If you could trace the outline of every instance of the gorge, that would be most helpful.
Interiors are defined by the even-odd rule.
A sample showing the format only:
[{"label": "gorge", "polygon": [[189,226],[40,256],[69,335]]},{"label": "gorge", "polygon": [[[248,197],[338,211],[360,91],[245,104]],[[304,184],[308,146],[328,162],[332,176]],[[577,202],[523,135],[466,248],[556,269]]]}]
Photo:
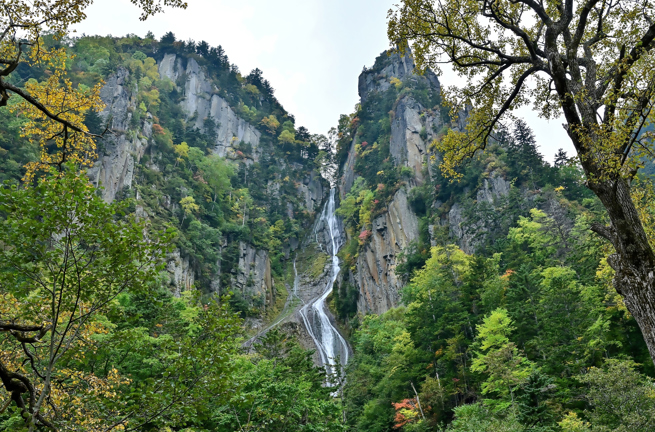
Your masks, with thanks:
[{"label": "gorge", "polygon": [[[101,81],[102,110],[87,112],[83,124],[97,135],[97,157],[86,172],[94,193],[82,188],[80,201],[97,204],[115,224],[135,223],[134,237],[169,239],[160,251],[162,263],[144,283],[103,302],[102,315],[86,327],[54,386],[58,399],[81,410],[46,409],[46,417],[74,430],[107,430],[118,425],[145,431],[305,431],[420,432],[436,430],[512,432],[650,430],[655,418],[651,378],[655,371],[637,325],[610,282],[613,272],[606,262],[611,249],[588,229],[605,218],[598,200],[588,190],[578,162],[561,151],[550,165],[540,153],[529,125],[521,120],[499,126],[486,151],[475,153],[454,179],[443,176],[438,145],[448,133],[465,130],[469,111],[452,112],[441,99],[448,85],[429,69],[420,74],[410,53],[384,52],[358,76],[359,103],[326,135],[312,134],[284,109],[260,69],[242,74],[220,46],[178,40],[170,32],[163,37],[83,37],[69,40],[66,75],[74,87],[87,90]],[[8,182],[3,197],[19,192],[26,164],[39,158],[39,147],[22,136],[25,119],[2,106],[0,121],[0,177]],[[38,313],[21,275],[3,284],[0,318],[11,315],[24,295],[26,316]],[[1,350],[18,374],[36,364],[32,350],[47,349],[36,339]],[[652,215],[651,171],[635,180],[641,212]],[[47,81],[49,68],[33,65],[17,70],[16,82]],[[23,427],[22,413],[0,409],[0,430]],[[604,411],[603,397],[632,408],[618,414]],[[3,200],[0,215],[3,221],[22,207]],[[4,221],[3,229],[28,226]],[[71,317],[85,309],[73,302]],[[35,366],[32,378],[38,381],[42,368]],[[2,249],[7,264],[12,248]],[[82,184],[74,172],[69,182]]]}]

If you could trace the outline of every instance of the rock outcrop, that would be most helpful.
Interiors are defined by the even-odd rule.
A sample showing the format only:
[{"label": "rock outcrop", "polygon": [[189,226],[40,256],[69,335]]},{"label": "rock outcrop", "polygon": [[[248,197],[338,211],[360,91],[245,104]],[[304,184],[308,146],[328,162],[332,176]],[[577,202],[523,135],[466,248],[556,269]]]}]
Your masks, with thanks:
[{"label": "rock outcrop", "polygon": [[195,275],[193,270],[190,265],[188,258],[181,256],[180,251],[176,249],[168,256],[166,269],[169,275],[169,285],[175,296],[179,296],[182,292],[191,289],[195,280]]},{"label": "rock outcrop", "polygon": [[[102,187],[103,198],[108,202],[115,200],[122,192],[134,187],[136,166],[151,145],[153,118],[148,112],[136,125],[132,115],[137,108],[137,96],[130,83],[130,70],[120,66],[115,73],[108,77],[101,91],[101,97],[106,107],[99,116],[109,125],[109,133],[99,143],[99,158],[89,172],[89,177],[96,186]],[[173,54],[166,54],[157,66],[161,78],[171,80],[185,96],[179,104],[186,115],[186,120],[194,127],[204,131],[207,126],[215,127],[216,142],[213,151],[219,155],[228,158],[234,156],[237,147],[246,144],[252,147],[251,158],[246,163],[258,161],[261,154],[260,141],[261,133],[252,125],[238,116],[228,102],[217,94],[217,89],[194,59],[185,60]],[[241,241],[238,266],[232,279],[233,288],[265,307],[273,302],[275,293],[270,260],[266,251],[257,249]],[[167,268],[171,290],[177,295],[193,286],[197,280],[192,263],[176,249],[167,259]],[[313,213],[318,210],[326,194],[325,181],[316,173],[311,173],[298,184],[298,197],[302,208],[289,207],[289,213],[304,208]],[[174,213],[177,206],[170,202],[170,197],[165,195],[159,205]],[[219,273],[211,278],[209,289],[214,292],[220,292]],[[155,171],[161,171],[154,157],[147,167]],[[290,241],[295,247],[285,246],[289,250],[297,248],[299,242],[295,238]],[[279,183],[274,183],[270,188],[279,188]],[[148,214],[142,211],[141,217],[147,218]]]},{"label": "rock outcrop", "polygon": [[266,251],[259,250],[244,242],[239,242],[239,259],[236,274],[232,279],[232,289],[241,293],[247,300],[252,301],[254,305],[261,308],[270,305],[274,300],[275,292],[270,260]]},{"label": "rock outcrop", "polygon": [[341,172],[341,176],[338,182],[339,192],[339,196],[343,199],[350,190],[353,185],[355,177],[354,168],[355,163],[356,159],[355,144],[355,140],[353,140],[349,149],[347,159],[342,168]]},{"label": "rock outcrop", "polygon": [[152,120],[148,118],[141,122],[141,127],[137,134],[127,134],[132,118],[132,112],[136,106],[136,98],[125,85],[129,75],[129,71],[121,66],[107,81],[100,94],[102,100],[107,107],[99,114],[103,120],[108,123],[109,129],[105,137],[99,141],[99,159],[88,172],[89,177],[96,187],[103,187],[102,195],[106,202],[110,202],[114,200],[118,192],[126,188],[131,188],[133,183],[135,163],[139,161],[145,151],[152,133]]},{"label": "rock outcrop", "polygon": [[325,186],[325,182],[318,173],[313,171],[297,186],[299,195],[304,201],[305,207],[308,211],[313,213],[319,210],[320,206],[324,199],[327,193]]},{"label": "rock outcrop", "polygon": [[[413,174],[403,187],[398,190],[387,207],[387,211],[373,220],[369,240],[359,253],[352,279],[359,289],[358,310],[363,313],[382,313],[398,304],[400,289],[404,283],[396,273],[396,268],[399,263],[399,255],[420,236],[418,218],[409,205],[408,194],[412,188],[423,183],[431,171],[431,156],[428,144],[443,127],[444,122],[439,113],[421,105],[410,93],[404,93],[396,102],[393,109],[391,125],[390,154],[395,165],[410,168]],[[440,92],[440,85],[436,75],[429,71],[422,75],[417,72],[410,53],[403,56],[396,54],[380,56],[373,68],[363,71],[359,78],[359,94],[363,105],[373,92],[385,92],[391,87],[393,78],[402,81],[421,81],[435,92]],[[341,170],[341,177],[338,183],[340,196],[344,197],[353,185],[356,175],[354,168],[356,162],[355,145],[353,140],[348,157]]]},{"label": "rock outcrop", "polygon": [[[448,225],[451,237],[463,251],[470,254],[475,252],[476,246],[478,246],[485,236],[486,227],[483,221],[472,223],[465,217],[463,207],[460,203],[456,202],[452,206],[444,223]],[[493,208],[498,206],[500,201],[510,193],[511,184],[501,175],[493,172],[491,176],[483,181],[483,185],[477,190],[475,206],[487,205]]]},{"label": "rock outcrop", "polygon": [[259,145],[261,134],[256,128],[245,120],[237,116],[226,100],[220,97],[215,86],[206,76],[199,64],[193,59],[188,59],[185,70],[183,68],[181,59],[176,58],[176,54],[166,54],[158,66],[161,78],[167,78],[174,82],[178,82],[180,77],[184,78],[184,93],[185,97],[181,105],[187,116],[187,120],[192,122],[195,127],[204,131],[207,125],[206,120],[211,119],[215,128],[216,144],[214,151],[221,157],[234,157],[238,145],[242,142],[253,147],[253,160],[258,162],[261,152]]},{"label": "rock outcrop", "polygon": [[[408,51],[402,56],[396,52],[389,55],[385,51],[376,61],[375,65],[369,69],[365,69],[359,77],[358,86],[358,91],[362,103],[365,103],[370,93],[375,92],[385,92],[391,85],[391,79],[396,78],[402,81],[407,77],[419,77],[415,69],[415,65],[410,52]],[[436,75],[431,70],[426,70],[424,74],[419,78],[424,78],[428,80],[431,86],[440,90],[440,84]]]},{"label": "rock outcrop", "polygon": [[373,227],[370,239],[358,256],[357,267],[354,277],[360,292],[358,306],[358,310],[363,313],[382,313],[398,304],[400,290],[404,284],[395,273],[395,269],[399,262],[398,255],[413,241],[418,238],[418,219],[408,206],[406,190],[400,189],[395,195],[388,207],[388,211],[373,220]]}]

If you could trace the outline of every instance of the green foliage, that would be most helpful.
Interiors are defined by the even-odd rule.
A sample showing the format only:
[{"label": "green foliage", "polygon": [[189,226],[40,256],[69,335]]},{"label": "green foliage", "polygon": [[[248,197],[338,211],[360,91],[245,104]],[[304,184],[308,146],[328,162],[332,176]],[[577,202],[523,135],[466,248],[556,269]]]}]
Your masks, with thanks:
[{"label": "green foliage", "polygon": [[[402,306],[377,317],[365,317],[353,335],[354,356],[349,367],[345,393],[350,425],[356,430],[392,431],[393,411],[388,405],[420,396],[426,420],[407,423],[402,430],[446,424],[449,430],[556,431],[558,422],[567,430],[587,430],[585,424],[591,421],[590,431],[605,426],[593,421],[591,408],[582,419],[562,414],[572,410],[581,413],[579,371],[588,368],[597,372],[605,357],[632,356],[648,359],[648,353],[643,341],[634,342],[635,322],[624,315],[615,302],[616,295],[596,272],[601,261],[602,245],[585,230],[594,214],[585,207],[567,207],[578,213],[575,222],[534,209],[519,217],[492,249],[469,255],[452,245],[434,247],[423,268],[418,269],[402,292]],[[639,389],[644,377],[625,386]],[[586,398],[597,397],[600,393],[586,392]],[[606,420],[621,424],[630,424],[628,420]],[[560,205],[571,205],[561,198]]]},{"label": "green foliage", "polygon": [[316,280],[324,274],[326,265],[328,263],[329,257],[326,253],[318,252],[316,256],[313,257],[309,271],[309,273],[314,280]]},{"label": "green foliage", "polygon": [[295,342],[277,330],[272,330],[265,335],[260,343],[255,346],[256,355],[242,356],[236,362],[239,387],[235,393],[225,405],[218,406],[211,416],[216,431],[253,430],[280,431],[311,431],[328,432],[345,430],[341,424],[342,413],[340,402],[331,396],[332,388],[324,385],[325,377],[325,369],[314,366],[311,353],[300,349]]},{"label": "green foliage", "polygon": [[503,417],[499,417],[495,416],[487,409],[480,403],[464,405],[454,409],[455,418],[452,423],[446,430],[456,432],[476,432],[480,431],[495,432],[522,432],[526,430],[517,420],[516,415],[511,413]]},{"label": "green foliage", "polygon": [[488,316],[484,318],[483,323],[477,326],[477,340],[482,351],[478,352],[471,365],[471,371],[484,373],[489,376],[482,384],[481,388],[483,396],[493,392],[499,396],[500,401],[494,400],[494,405],[504,408],[508,407],[509,403],[514,404],[514,394],[517,388],[526,383],[533,367],[530,361],[522,355],[514,344],[510,342],[509,337],[513,329],[512,322],[505,309],[499,308],[494,311]]},{"label": "green foliage", "polygon": [[[83,424],[105,428],[113,424],[130,426],[180,424],[181,419],[203,409],[200,401],[208,395],[225,392],[229,355],[236,348],[230,340],[238,329],[238,323],[224,308],[217,305],[201,306],[194,302],[179,303],[179,311],[151,308],[152,313],[163,315],[165,326],[152,316],[136,325],[127,312],[131,299],[148,299],[150,305],[157,292],[157,272],[162,269],[162,258],[168,249],[171,233],[149,233],[146,239],[147,224],[123,213],[127,203],[107,204],[99,197],[84,175],[68,168],[62,175],[54,173],[31,187],[6,186],[0,189],[0,243],[7,245],[0,254],[1,317],[3,323],[25,326],[27,333],[3,332],[1,373],[5,375],[24,354],[30,361],[29,369],[20,369],[21,381],[41,390],[50,399],[46,405],[36,392],[27,393],[29,409],[11,411],[30,419],[34,416],[64,429]],[[199,358],[208,364],[202,371],[196,367]],[[7,425],[15,420],[15,416],[1,418]],[[20,349],[31,338],[29,350]],[[4,390],[13,392],[11,385]]]},{"label": "green foliage", "polygon": [[655,396],[653,392],[653,380],[640,374],[636,369],[638,365],[631,361],[627,360],[608,359],[602,368],[592,368],[585,374],[578,376],[579,381],[588,386],[586,397],[592,409],[587,413],[594,431],[627,431],[644,432],[652,430],[655,426]]}]

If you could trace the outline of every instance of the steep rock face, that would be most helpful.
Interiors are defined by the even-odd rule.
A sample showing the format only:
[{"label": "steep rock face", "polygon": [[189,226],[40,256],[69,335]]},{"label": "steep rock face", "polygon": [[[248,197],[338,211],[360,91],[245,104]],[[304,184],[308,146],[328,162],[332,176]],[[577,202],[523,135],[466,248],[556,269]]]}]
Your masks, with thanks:
[{"label": "steep rock face", "polygon": [[[464,209],[462,205],[456,201],[448,213],[445,223],[448,225],[451,237],[463,251],[470,254],[475,252],[476,247],[484,236],[485,228],[481,222],[470,225],[467,220],[464,214]],[[500,200],[508,195],[511,187],[511,183],[497,173],[492,173],[491,176],[483,181],[483,185],[477,190],[476,197],[476,204],[479,205],[485,203],[494,208]]]},{"label": "steep rock face", "polygon": [[349,149],[348,153],[348,157],[342,169],[342,174],[338,181],[339,192],[339,196],[343,199],[350,190],[353,184],[355,179],[355,175],[354,168],[356,158],[355,145],[355,140],[353,140]]},{"label": "steep rock face", "polygon": [[195,279],[194,271],[190,266],[188,258],[182,257],[179,250],[176,250],[168,256],[167,265],[166,269],[169,275],[169,284],[174,295],[179,296],[181,292],[189,289],[193,286]]},{"label": "steep rock face", "polygon": [[87,174],[96,187],[103,186],[102,195],[104,200],[110,202],[114,200],[118,192],[125,188],[130,188],[133,182],[135,162],[138,162],[144,153],[152,133],[152,123],[149,117],[142,122],[141,130],[134,134],[127,134],[132,117],[132,112],[136,106],[136,98],[124,84],[129,75],[129,71],[121,67],[107,81],[100,94],[102,99],[106,106],[100,115],[105,122],[112,121],[109,125],[109,132],[99,143],[99,159]]},{"label": "steep rock face", "polygon": [[404,189],[400,189],[395,195],[388,208],[388,212],[374,219],[372,233],[369,242],[360,253],[357,260],[357,267],[354,277],[360,291],[358,310],[363,313],[382,313],[398,304],[399,292],[403,284],[401,280],[396,276],[395,271],[398,262],[398,254],[418,237],[418,217],[410,210],[407,200],[407,195]]},{"label": "steep rock face", "polygon": [[210,118],[214,121],[216,137],[216,146],[214,150],[220,157],[233,157],[235,153],[235,146],[243,142],[252,146],[254,160],[258,162],[261,152],[259,145],[261,134],[257,129],[242,118],[238,117],[226,101],[215,93],[216,89],[212,82],[207,78],[204,72],[194,59],[188,59],[186,69],[182,69],[182,62],[173,54],[166,54],[158,66],[161,77],[166,77],[176,83],[180,77],[185,77],[184,90],[185,98],[182,103],[182,107],[186,113],[189,120],[193,118],[195,127],[201,130],[205,130],[205,120]]},{"label": "steep rock face", "polygon": [[[397,53],[393,53],[384,58],[386,52],[382,56],[371,69],[366,70],[360,74],[358,84],[358,91],[362,103],[365,103],[370,93],[374,91],[383,92],[387,90],[392,85],[390,81],[393,77],[402,81],[406,76],[417,76],[414,63],[410,52],[406,52],[404,57]],[[426,70],[424,77],[436,88],[441,88],[437,77],[431,70]]]},{"label": "steep rock face", "polygon": [[[408,194],[412,188],[423,183],[431,170],[430,150],[428,144],[435,137],[445,123],[440,114],[421,105],[410,93],[401,96],[395,103],[391,118],[390,154],[395,165],[410,168],[414,173],[405,186],[398,190],[389,204],[386,212],[373,220],[369,241],[359,253],[353,275],[354,282],[359,288],[358,310],[363,313],[382,313],[398,304],[400,290],[404,282],[396,275],[396,266],[400,264],[398,255],[419,237],[419,220],[408,204]],[[414,81],[430,87],[435,92],[441,91],[437,76],[428,70],[423,76],[417,73],[412,59],[409,53],[403,56],[395,54],[379,57],[373,68],[365,70],[359,77],[359,94],[363,105],[374,92],[385,92],[392,84],[394,78],[404,82]],[[354,169],[356,161],[355,145],[353,141],[338,183],[340,196],[344,197],[351,188],[356,177]]]},{"label": "steep rock face", "polygon": [[444,125],[439,113],[426,113],[421,105],[408,95],[400,99],[394,111],[394,118],[391,124],[391,132],[390,151],[396,165],[401,165],[409,167],[414,171],[416,181],[421,184],[424,180],[423,166],[430,166],[427,142],[428,144],[435,134],[435,130],[438,130]]},{"label": "steep rock face", "polygon": [[318,173],[313,172],[298,185],[298,188],[299,195],[303,198],[306,209],[311,212],[316,212],[319,208],[326,195],[327,191],[324,186],[324,182]]},{"label": "steep rock face", "polygon": [[[99,142],[99,158],[87,174],[96,186],[102,187],[102,196],[108,202],[115,200],[119,191],[133,187],[135,166],[147,150],[152,133],[152,117],[149,113],[135,132],[131,114],[137,106],[136,96],[126,85],[130,72],[125,68],[121,67],[109,77],[101,91],[101,97],[106,107],[100,114],[102,119],[109,122],[109,134]],[[260,134],[254,127],[238,117],[222,98],[211,94],[213,88],[194,59],[189,61],[185,71],[182,67],[182,61],[172,54],[167,54],[159,65],[160,75],[174,81],[186,76],[185,95],[182,106],[190,117],[196,115],[195,126],[203,128],[203,119],[210,115],[217,126],[217,139],[215,151],[222,156],[233,149],[230,145],[238,144],[242,141],[252,145],[254,150],[258,146]],[[238,269],[234,278],[235,285],[245,293],[253,297],[259,297],[268,305],[274,293],[268,254],[242,242]],[[172,292],[178,295],[183,291],[191,288],[195,281],[194,270],[188,258],[182,256],[178,249],[167,257],[167,269]],[[321,182],[313,177],[304,184],[303,197],[312,209],[319,205],[324,195]],[[210,285],[213,291],[220,292],[220,286],[217,275]],[[161,202],[164,207],[169,208],[171,203]],[[149,216],[144,212],[143,217]]]},{"label": "steep rock face", "polygon": [[[108,123],[109,132],[98,146],[99,157],[89,174],[94,184],[103,188],[101,193],[106,201],[120,200],[128,196],[136,198],[136,217],[151,220],[156,227],[169,223],[178,227],[180,234],[179,249],[167,257],[168,284],[175,295],[193,287],[207,292],[224,293],[230,289],[242,295],[248,304],[238,303],[255,316],[272,303],[276,294],[272,273],[283,274],[297,250],[304,231],[312,224],[312,215],[318,212],[329,188],[309,158],[315,153],[313,147],[282,150],[275,133],[262,129],[263,135],[254,124],[242,118],[241,101],[248,103],[261,120],[261,113],[274,114],[283,122],[294,119],[275,99],[265,85],[259,96],[245,96],[235,87],[227,84],[216,63],[187,52],[163,53],[147,50],[148,74],[152,87],[138,76],[139,64],[129,60],[107,77],[100,95],[106,106],[100,117]],[[238,217],[230,209],[227,214],[215,215],[213,204],[209,210],[204,208],[208,195],[202,184],[206,184],[199,166],[173,159],[173,146],[185,140],[193,147],[210,150],[217,155],[231,159],[235,173],[232,188],[249,189],[250,200],[245,200],[241,230],[222,229]],[[279,250],[268,251],[267,231],[250,218],[255,212],[265,225],[282,220],[284,235],[279,234]],[[193,217],[184,219],[180,200],[188,196],[203,204]],[[229,209],[227,202],[236,203],[237,199],[225,193],[222,210]],[[163,82],[158,82],[152,75],[153,63]],[[159,98],[160,104],[150,103],[149,97]],[[198,129],[205,134],[197,134],[192,129]]]},{"label": "steep rock face", "polygon": [[239,242],[239,255],[238,268],[235,275],[232,279],[232,288],[240,291],[246,298],[251,299],[257,304],[261,306],[268,306],[273,302],[275,293],[270,260],[266,251],[256,249],[250,245],[244,242]]}]

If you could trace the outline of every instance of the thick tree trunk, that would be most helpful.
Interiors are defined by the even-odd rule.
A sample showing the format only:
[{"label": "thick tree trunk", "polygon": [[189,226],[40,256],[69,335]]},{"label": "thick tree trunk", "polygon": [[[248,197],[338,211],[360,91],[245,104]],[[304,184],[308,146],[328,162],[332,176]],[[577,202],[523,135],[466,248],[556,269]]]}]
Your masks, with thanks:
[{"label": "thick tree trunk", "polygon": [[611,223],[610,227],[593,227],[592,229],[613,243],[616,253],[608,257],[608,264],[615,270],[614,285],[618,293],[623,296],[626,307],[634,317],[640,328],[652,358],[655,363],[655,255],[648,240],[636,208],[631,198],[629,183],[623,179],[610,181],[596,182],[589,186],[599,198],[608,212]]}]

